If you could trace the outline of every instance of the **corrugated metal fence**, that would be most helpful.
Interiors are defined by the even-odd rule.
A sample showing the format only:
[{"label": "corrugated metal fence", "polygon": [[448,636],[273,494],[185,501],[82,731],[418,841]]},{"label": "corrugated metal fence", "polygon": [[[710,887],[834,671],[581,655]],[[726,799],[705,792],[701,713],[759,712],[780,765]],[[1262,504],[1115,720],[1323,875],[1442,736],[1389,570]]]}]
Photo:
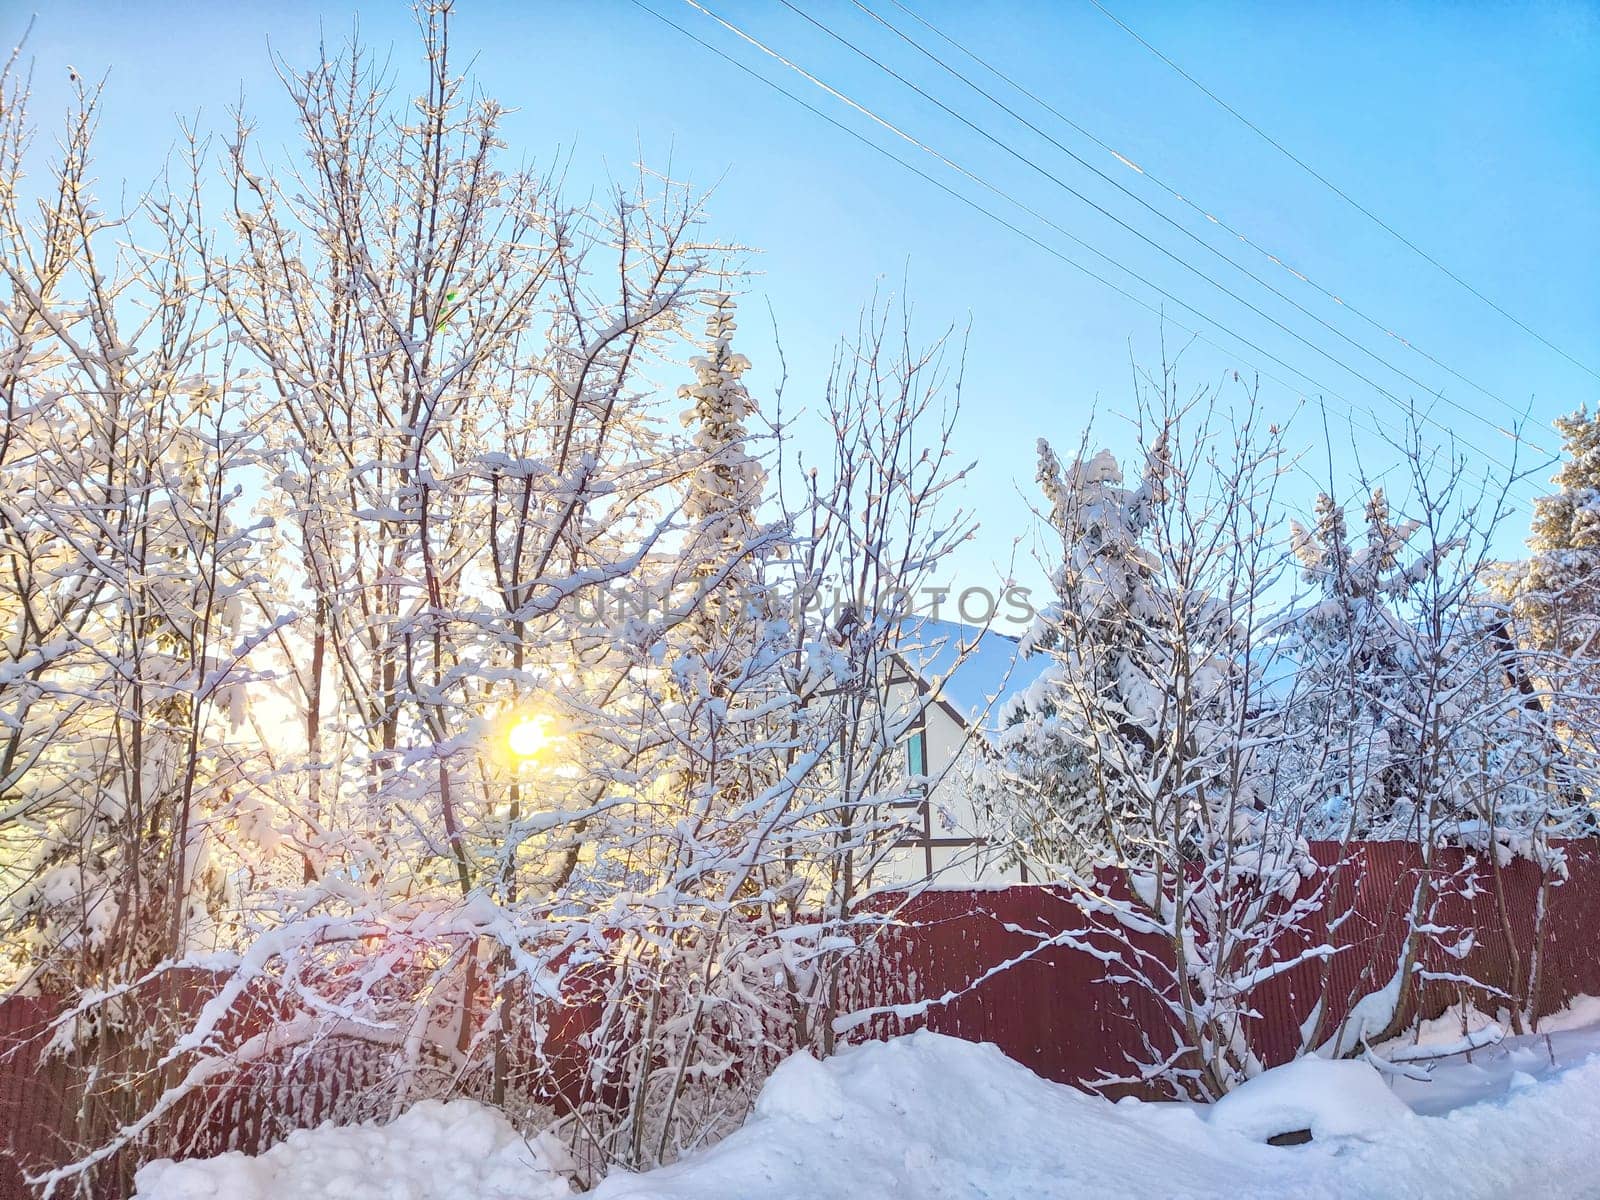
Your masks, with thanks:
[{"label": "corrugated metal fence", "polygon": [[[928,891],[910,898],[848,989],[852,1007],[905,1005],[903,1014],[874,1017],[862,1033],[881,1037],[921,1027],[974,1041],[990,1041],[1046,1078],[1089,1084],[1174,1047],[1172,1017],[1160,998],[1144,988],[1108,982],[1106,964],[1087,951],[1058,946],[1039,950],[1042,937],[1086,925],[1065,891],[1045,886],[1022,886],[990,891]],[[1300,1030],[1320,996],[1329,1009],[1323,1026],[1331,1032],[1361,996],[1382,986],[1394,971],[1423,857],[1410,843],[1365,843],[1341,860],[1337,884],[1346,898],[1335,910],[1349,915],[1330,932],[1325,911],[1307,922],[1303,944],[1337,946],[1325,972],[1316,961],[1302,964],[1253,989],[1251,1003],[1259,1017],[1247,1029],[1252,1046],[1267,1063],[1287,1061],[1300,1043]],[[1488,863],[1457,850],[1441,850],[1429,868],[1440,893],[1431,911],[1435,924],[1453,932],[1427,942],[1420,962],[1425,973],[1411,1008],[1432,1017],[1464,999],[1491,1013],[1505,1000],[1441,976],[1467,976],[1512,995],[1524,993],[1533,961],[1541,876],[1534,864],[1519,858],[1496,873]],[[1558,1010],[1577,994],[1600,994],[1600,843],[1566,842],[1567,879],[1548,889],[1537,949],[1539,971],[1532,1007],[1541,1015]],[[1326,871],[1341,858],[1338,846],[1322,844],[1311,847]],[[1278,959],[1291,957],[1302,945],[1275,946]],[[1470,948],[1456,956],[1462,948],[1456,933],[1471,934]],[[1016,959],[1015,964],[985,977],[995,966]]]},{"label": "corrugated metal fence", "polygon": [[[146,988],[124,999],[117,1038],[102,1040],[91,1050],[50,1051],[50,1023],[64,1010],[58,1001],[20,996],[0,1002],[0,1200],[23,1200],[30,1195],[23,1176],[77,1160],[96,1143],[85,1131],[111,1129],[136,1118],[166,1089],[179,1081],[186,1064],[159,1065],[167,1041],[196,1016],[218,981],[199,971],[162,976],[162,986]],[[122,1197],[131,1193],[133,1173],[139,1163],[158,1156],[206,1157],[234,1149],[256,1154],[297,1130],[333,1120],[343,1123],[383,1115],[363,1101],[370,1085],[393,1073],[388,1056],[364,1041],[329,1039],[309,1050],[259,1062],[238,1076],[203,1084],[136,1150],[118,1154],[93,1172],[94,1197]],[[257,1027],[260,1013],[231,1013],[223,1024]],[[84,1030],[84,1042],[94,1041],[93,1030]]]},{"label": "corrugated metal fence", "polygon": [[[1081,949],[1039,948],[1040,938],[1084,924],[1067,894],[1047,886],[1020,886],[994,890],[933,890],[910,898],[870,955],[862,956],[844,989],[849,1007],[907,1006],[900,1015],[875,1016],[851,1037],[886,1036],[920,1027],[973,1040],[996,1042],[1004,1052],[1048,1078],[1081,1084],[1125,1072],[1130,1062],[1172,1046],[1171,1017],[1158,998],[1141,988],[1107,981],[1105,963]],[[1442,885],[1433,917],[1439,925],[1472,934],[1471,946],[1457,957],[1432,944],[1422,965],[1437,976],[1467,976],[1512,994],[1525,990],[1535,949],[1540,965],[1533,1007],[1541,1014],[1558,1010],[1574,995],[1600,992],[1600,841],[1566,844],[1569,871],[1560,886],[1541,889],[1540,871],[1523,859],[1496,871],[1458,851],[1440,851],[1428,869]],[[1251,1042],[1268,1063],[1293,1054],[1302,1023],[1323,994],[1330,1026],[1393,971],[1422,857],[1413,845],[1369,842],[1340,860],[1336,847],[1313,846],[1327,878],[1334,870],[1348,917],[1330,932],[1319,917],[1303,932],[1308,944],[1331,943],[1339,948],[1325,972],[1315,963],[1298,966],[1255,989]],[[289,1060],[254,1067],[243,1079],[207,1089],[136,1156],[203,1155],[234,1148],[257,1153],[296,1128],[375,1115],[362,1104],[363,1091],[389,1068],[364,1045],[330,1041]],[[23,1200],[22,1172],[69,1161],[86,1148],[79,1133],[91,1115],[133,1114],[168,1082],[162,1070],[143,1071],[136,1093],[90,1081],[73,1056],[44,1056],[41,1032],[60,1007],[46,1000],[13,999],[0,1004],[0,1200]],[[153,1034],[197,1007],[205,984],[191,979],[140,1001],[149,1011],[130,1024],[151,1034],[127,1050],[127,1066],[155,1062],[160,1040]],[[1415,1006],[1431,1017],[1464,998],[1492,1010],[1496,999],[1436,976],[1420,987]],[[136,1157],[130,1153],[97,1175],[97,1195],[127,1194]],[[1535,948],[1536,910],[1543,889],[1546,909]],[[1282,959],[1300,947],[1274,948]]]}]

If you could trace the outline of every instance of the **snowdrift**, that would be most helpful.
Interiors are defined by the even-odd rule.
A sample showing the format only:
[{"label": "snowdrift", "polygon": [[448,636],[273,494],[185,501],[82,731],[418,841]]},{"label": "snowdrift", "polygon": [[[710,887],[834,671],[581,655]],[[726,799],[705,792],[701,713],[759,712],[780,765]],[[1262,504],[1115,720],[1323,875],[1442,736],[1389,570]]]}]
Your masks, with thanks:
[{"label": "snowdrift", "polygon": [[[1591,1147],[1600,1130],[1600,1058],[1442,1117],[1416,1117],[1372,1068],[1360,1063],[1311,1060],[1268,1071],[1217,1107],[1107,1101],[1041,1079],[993,1048],[922,1032],[850,1049],[825,1062],[793,1056],[771,1077],[747,1125],[724,1141],[673,1166],[638,1176],[612,1175],[596,1190],[596,1200],[1090,1200],[1193,1198],[1425,1200],[1432,1197],[1501,1199],[1532,1187],[1540,1197],[1600,1197],[1600,1165]],[[1271,1134],[1310,1126],[1318,1140],[1292,1148],[1265,1145]]]},{"label": "snowdrift", "polygon": [[[1305,1060],[1266,1072],[1216,1106],[1112,1102],[1043,1080],[995,1049],[926,1032],[851,1048],[825,1062],[796,1054],[774,1072],[745,1126],[717,1145],[647,1175],[613,1174],[591,1194],[596,1200],[1110,1200],[1154,1197],[1262,1200],[1499,1200],[1522,1193],[1552,1200],[1600,1197],[1600,1162],[1592,1152],[1600,1123],[1600,1029],[1525,1038],[1437,1068],[1430,1083],[1404,1079],[1394,1088],[1362,1062]],[[420,1103],[391,1124],[302,1131],[256,1159],[233,1153],[207,1161],[150,1163],[139,1172],[136,1200],[550,1200],[570,1196],[559,1148],[524,1142],[498,1113],[470,1101]],[[1293,1147],[1268,1146],[1266,1137],[1299,1129],[1311,1129],[1314,1141]]]},{"label": "snowdrift", "polygon": [[255,1158],[236,1152],[200,1160],[150,1162],[137,1172],[135,1200],[565,1200],[573,1192],[556,1168],[561,1165],[559,1149],[526,1142],[497,1111],[472,1101],[421,1101],[388,1125],[327,1126],[293,1132],[288,1139]]},{"label": "snowdrift", "polygon": [[1318,1142],[1341,1137],[1375,1138],[1413,1118],[1411,1110],[1390,1089],[1374,1067],[1360,1061],[1305,1058],[1268,1071],[1218,1101],[1206,1114],[1212,1128],[1233,1132],[1255,1141],[1265,1141],[1273,1136],[1306,1130]]},{"label": "snowdrift", "polygon": [[[1217,1152],[1210,1133],[1194,1108],[1176,1105],[1118,1105],[1042,1079],[989,1046],[922,1032],[852,1048],[823,1063],[801,1054],[786,1060],[770,1078],[747,1125],[719,1144],[679,1164],[636,1177],[611,1177],[596,1192],[606,1200],[742,1200],[810,1197],[816,1200],[930,1200],[944,1197],[1169,1196],[1175,1180],[1220,1194],[1235,1187],[1242,1168]],[[1267,1168],[1283,1152],[1239,1140],[1238,1151]]]}]

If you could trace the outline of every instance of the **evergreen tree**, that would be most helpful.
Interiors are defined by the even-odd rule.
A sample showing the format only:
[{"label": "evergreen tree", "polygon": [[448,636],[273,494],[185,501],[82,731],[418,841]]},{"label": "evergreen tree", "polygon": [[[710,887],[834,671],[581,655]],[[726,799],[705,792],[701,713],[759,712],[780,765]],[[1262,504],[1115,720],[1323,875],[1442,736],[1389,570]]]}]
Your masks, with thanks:
[{"label": "evergreen tree", "polygon": [[1302,807],[1307,837],[1342,840],[1353,837],[1402,836],[1415,807],[1416,736],[1415,712],[1410,636],[1399,608],[1427,565],[1423,557],[1401,564],[1418,523],[1394,520],[1382,489],[1376,489],[1365,504],[1365,534],[1358,544],[1350,536],[1343,507],[1326,494],[1318,495],[1314,526],[1293,525],[1293,547],[1306,581],[1315,588],[1313,602],[1292,615],[1285,642],[1294,673],[1293,701],[1285,705],[1285,749],[1279,760],[1280,775],[1295,784],[1280,791]]},{"label": "evergreen tree", "polygon": [[[1554,477],[1556,492],[1536,499],[1528,544],[1531,557],[1509,574],[1509,588],[1517,639],[1528,653],[1522,657],[1522,670],[1538,692],[1570,754],[1591,761],[1600,750],[1600,721],[1594,716],[1594,697],[1600,690],[1600,416],[1584,409],[1555,421],[1564,441],[1565,459]],[[1562,773],[1571,773],[1573,763],[1563,762]]]},{"label": "evergreen tree", "polygon": [[[1161,445],[1156,446],[1136,487],[1125,486],[1121,466],[1107,450],[1077,461],[1067,471],[1047,441],[1039,439],[1036,477],[1049,509],[1049,522],[1063,555],[1051,578],[1058,599],[1041,612],[1023,643],[1025,653],[1050,655],[1050,664],[1004,718],[1001,746],[1009,771],[999,791],[1016,794],[1012,803],[993,795],[989,805],[1007,812],[1018,858],[1085,868],[1106,857],[1132,828],[1136,804],[1128,790],[1133,774],[1122,767],[1147,761],[1152,745],[1145,725],[1158,702],[1152,679],[1163,660],[1160,629],[1167,608],[1157,596],[1162,584],[1153,558],[1141,542],[1163,489]],[[1122,745],[1115,755],[1098,754],[1094,717],[1084,710],[1086,701],[1118,714],[1109,731]]]},{"label": "evergreen tree", "polygon": [[1556,493],[1536,499],[1528,546],[1532,554],[1524,568],[1517,596],[1537,646],[1560,649],[1569,658],[1590,660],[1600,651],[1595,632],[1600,629],[1600,417],[1584,410],[1555,420],[1564,442],[1565,459],[1554,477]]},{"label": "evergreen tree", "polygon": [[759,617],[768,610],[760,588],[762,556],[752,552],[759,532],[756,515],[767,475],[759,460],[750,453],[748,423],[756,408],[741,378],[751,363],[732,347],[737,307],[731,294],[719,293],[711,297],[707,328],[707,354],[690,358],[696,381],[679,389],[679,397],[692,403],[681,418],[691,430],[692,464],[682,512],[691,523],[684,558],[693,563],[693,575],[711,589],[706,603],[698,604],[692,622],[691,645],[712,677],[713,692],[721,691],[741,666],[738,647],[719,644],[730,630],[753,628],[743,617]]}]

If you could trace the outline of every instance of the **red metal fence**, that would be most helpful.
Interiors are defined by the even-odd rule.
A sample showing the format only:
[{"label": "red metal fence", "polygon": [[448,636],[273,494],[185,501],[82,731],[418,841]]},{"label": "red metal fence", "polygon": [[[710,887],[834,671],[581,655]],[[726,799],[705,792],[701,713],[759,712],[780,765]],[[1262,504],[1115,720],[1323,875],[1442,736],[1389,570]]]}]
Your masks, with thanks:
[{"label": "red metal fence", "polygon": [[[1171,1016],[1158,997],[1140,987],[1106,982],[1106,964],[1086,951],[1061,946],[1039,950],[1041,937],[1084,926],[1084,918],[1064,891],[1046,886],[1021,886],[989,891],[928,891],[911,898],[898,914],[902,926],[886,933],[853,982],[850,999],[861,1007],[904,1005],[906,1014],[877,1017],[863,1031],[868,1036],[888,1036],[920,1027],[974,1041],[988,1041],[1047,1078],[1069,1083],[1089,1083],[1172,1047]],[[1318,963],[1301,964],[1253,990],[1250,998],[1259,1017],[1248,1030],[1252,1046],[1272,1065],[1293,1057],[1303,1023],[1320,996],[1326,1000],[1330,1032],[1361,996],[1382,986],[1396,967],[1422,857],[1410,843],[1365,843],[1338,867],[1350,915],[1330,933],[1324,912],[1308,921],[1304,945],[1334,944],[1325,988]],[[1421,966],[1436,975],[1464,975],[1516,995],[1528,979],[1540,885],[1540,870],[1522,858],[1502,868],[1498,890],[1491,865],[1457,850],[1437,851],[1431,870],[1441,887],[1434,913],[1439,925],[1472,934],[1471,947],[1458,959],[1434,940],[1425,945]],[[1579,994],[1600,994],[1600,842],[1567,842],[1568,879],[1549,889],[1537,949],[1541,966],[1533,1007],[1540,1016],[1555,1011]],[[1505,1001],[1479,990],[1435,978],[1421,983],[1411,1008],[1430,1018],[1464,998],[1491,1013]],[[1314,844],[1313,853],[1326,867],[1337,860],[1338,847]],[[1015,959],[1022,960],[985,978],[992,967]],[[1277,947],[1280,960],[1302,947]]]},{"label": "red metal fence", "polygon": [[[872,953],[862,958],[845,990],[853,1007],[908,1005],[902,1016],[883,1015],[862,1026],[853,1037],[882,1036],[921,1027],[972,1040],[988,1041],[1044,1076],[1064,1082],[1091,1082],[1171,1043],[1170,1015],[1155,997],[1135,986],[1107,982],[1105,963],[1088,952],[1062,947],[1039,950],[1039,937],[1082,926],[1083,918],[1064,892],[1042,885],[992,890],[928,891],[910,899]],[[1331,1027],[1356,999],[1387,980],[1399,950],[1422,856],[1408,843],[1369,843],[1335,868],[1350,916],[1331,932],[1314,917],[1306,943],[1338,946],[1325,978],[1314,963],[1288,971],[1253,991],[1252,1044],[1269,1064],[1293,1055],[1301,1024],[1324,991]],[[213,1154],[229,1148],[257,1153],[298,1127],[371,1115],[360,1103],[365,1084],[387,1068],[363,1045],[328,1043],[311,1056],[254,1068],[245,1080],[211,1087],[140,1156]],[[45,1000],[15,999],[0,1003],[0,1200],[23,1200],[22,1170],[68,1161],[84,1148],[76,1133],[88,1107],[132,1103],[114,1089],[95,1092],[71,1057],[43,1057],[40,1032],[59,1008]],[[1430,868],[1445,884],[1435,911],[1439,924],[1474,934],[1471,946],[1459,959],[1431,946],[1422,965],[1441,974],[1464,975],[1514,994],[1526,985],[1541,880],[1533,864],[1520,859],[1497,873],[1457,851],[1443,851]],[[1559,1009],[1575,994],[1600,994],[1600,841],[1567,843],[1568,878],[1549,891],[1537,949],[1542,966],[1533,1006],[1541,1014]],[[1415,1006],[1430,1017],[1464,997],[1459,984],[1434,978],[1420,987]],[[180,994],[152,1002],[151,1030],[177,1011],[194,1012],[195,987],[180,984]],[[97,1195],[127,1194],[134,1156],[126,1155],[98,1180]],[[1334,847],[1312,847],[1325,868],[1335,862]],[[1478,995],[1480,1007],[1495,1008],[1494,997]],[[163,1080],[151,1076],[143,1086],[158,1090]],[[1281,959],[1300,947],[1277,947]]]},{"label": "red metal fence", "polygon": [[[209,975],[192,973],[165,977],[171,984],[129,997],[116,1050],[50,1049],[51,1023],[63,1010],[58,1000],[15,996],[0,1003],[0,1200],[23,1200],[31,1195],[23,1176],[77,1160],[95,1145],[93,1134],[130,1120],[180,1077],[184,1064],[155,1068],[166,1038],[197,1014],[216,981]],[[359,1106],[364,1086],[390,1072],[389,1064],[361,1042],[331,1041],[317,1048],[316,1056],[258,1063],[245,1075],[202,1085],[146,1146],[116,1156],[94,1172],[94,1197],[127,1196],[137,1163],[160,1156],[206,1157],[236,1148],[253,1154],[278,1142],[295,1129],[374,1115]]]}]

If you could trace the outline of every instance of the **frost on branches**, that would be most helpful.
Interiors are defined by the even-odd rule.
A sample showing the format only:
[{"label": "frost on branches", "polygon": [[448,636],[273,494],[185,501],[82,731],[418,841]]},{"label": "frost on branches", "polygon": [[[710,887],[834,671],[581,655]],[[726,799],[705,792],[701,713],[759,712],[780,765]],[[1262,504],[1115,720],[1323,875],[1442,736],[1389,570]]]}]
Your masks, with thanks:
[{"label": "frost on branches", "polygon": [[95,95],[81,91],[39,204],[33,204],[23,163],[31,156],[26,87],[13,62],[0,77],[0,221],[4,231],[0,459],[7,483],[0,504],[0,638],[0,871],[5,877],[6,964],[13,988],[51,992],[110,988],[171,958],[215,946],[223,913],[239,899],[209,822],[231,817],[244,757],[233,741],[242,716],[241,668],[262,632],[247,603],[260,531],[240,522],[235,501],[242,472],[254,461],[243,423],[242,384],[222,326],[196,283],[204,271],[192,244],[199,208],[181,196],[113,217],[101,213],[88,184]]},{"label": "frost on branches", "polygon": [[[1253,991],[1302,965],[1319,979],[1318,1000],[1301,1031],[1301,1052],[1345,1054],[1406,1031],[1420,984],[1480,986],[1461,973],[1424,965],[1462,955],[1472,942],[1439,919],[1441,901],[1462,884],[1432,868],[1437,846],[1464,845],[1488,859],[1512,959],[1515,994],[1493,989],[1515,1030],[1531,1018],[1538,987],[1538,946],[1512,937],[1499,872],[1518,854],[1539,864],[1546,887],[1560,885],[1563,857],[1552,841],[1573,831],[1584,803],[1562,784],[1552,722],[1516,683],[1522,662],[1486,584],[1493,504],[1465,494],[1454,462],[1436,465],[1416,441],[1407,453],[1419,510],[1414,520],[1393,516],[1381,489],[1368,492],[1363,536],[1351,538],[1342,506],[1324,494],[1312,525],[1284,527],[1278,430],[1261,433],[1254,403],[1229,427],[1212,393],[1179,403],[1169,375],[1150,380],[1137,414],[1142,472],[1129,482],[1114,455],[1081,453],[1068,468],[1041,442],[1038,476],[1063,556],[1052,575],[1057,597],[1023,645],[1049,661],[1037,684],[1010,706],[1000,743],[1004,771],[988,797],[999,835],[1032,874],[1072,888],[1084,927],[1044,940],[1099,955],[1112,982],[1150,991],[1171,1017],[1123,1082],[1159,1078],[1192,1095],[1217,1097],[1263,1069],[1248,1032],[1259,1018]],[[1360,839],[1410,840],[1422,849],[1424,866],[1402,904],[1405,931],[1396,960],[1365,965],[1346,1020],[1329,1021],[1333,935],[1353,909]]]},{"label": "frost on branches", "polygon": [[1052,665],[1011,715],[1004,748],[1018,769],[1015,808],[1009,823],[1019,854],[1038,875],[1068,884],[1077,896],[1085,926],[1049,940],[1099,953],[1113,978],[1151,990],[1171,1016],[1172,1032],[1149,1031],[1149,1061],[1133,1064],[1136,1078],[1165,1074],[1198,1096],[1218,1096],[1262,1068],[1245,1037],[1253,985],[1327,951],[1316,944],[1283,960],[1273,958],[1273,944],[1297,927],[1313,902],[1298,894],[1311,865],[1304,843],[1273,802],[1271,766],[1263,753],[1275,715],[1262,697],[1263,650],[1255,628],[1275,571],[1270,544],[1278,450],[1274,435],[1259,438],[1248,423],[1238,431],[1232,457],[1213,450],[1202,401],[1189,407],[1173,402],[1170,376],[1142,414],[1144,472],[1131,488],[1111,455],[1083,456],[1064,472],[1048,446],[1041,446],[1039,474],[1064,557],[1053,577],[1059,598],[1029,641]]},{"label": "frost on branches", "polygon": [[[451,69],[444,3],[421,9],[424,78],[411,97],[361,48],[284,77],[302,145],[293,164],[263,159],[244,115],[221,150],[222,210],[213,207],[202,145],[147,202],[115,220],[101,215],[88,175],[96,96],[84,94],[43,205],[32,208],[22,163],[32,154],[19,76],[5,76],[3,436],[0,758],[7,985],[57,996],[64,1008],[47,1036],[96,1097],[67,1136],[81,1156],[37,1180],[56,1192],[121,1178],[130,1146],[162,1147],[219,1093],[275,1078],[298,1104],[334,1052],[366,1082],[327,1096],[337,1117],[387,1116],[425,1096],[493,1101],[529,1130],[554,1122],[581,1179],[670,1159],[738,1122],[775,1054],[797,1042],[829,1050],[843,964],[884,918],[862,902],[904,825],[896,748],[927,699],[894,694],[886,667],[915,631],[874,599],[915,589],[972,530],[948,505],[952,404],[939,345],[916,351],[875,307],[840,350],[818,409],[836,456],[785,480],[734,340],[733,275],[685,189],[645,173],[595,206],[568,204],[551,178],[506,164],[501,108]],[[841,610],[814,602],[839,588],[862,600]]]},{"label": "frost on branches", "polygon": [[[1156,676],[1165,668],[1164,623],[1169,615],[1156,560],[1144,538],[1164,493],[1164,442],[1152,447],[1142,480],[1125,488],[1120,465],[1108,451],[1080,458],[1065,472],[1047,441],[1039,440],[1037,478],[1049,508],[1049,520],[1064,557],[1051,576],[1058,602],[1045,609],[1023,642],[1024,652],[1049,655],[1050,662],[1032,689],[1006,716],[1001,745],[1015,767],[1011,785],[1023,784],[1029,802],[1011,808],[1020,853],[1086,870],[1137,833],[1142,810],[1135,792],[1154,751],[1149,732],[1161,696]],[[1093,715],[1071,698],[1090,695],[1125,717],[1109,729],[1095,729]],[[1102,736],[1119,743],[1114,756],[1101,752]]]},{"label": "frost on branches", "polygon": [[[86,1096],[63,1135],[79,1157],[36,1180],[56,1192],[125,1186],[130,1148],[178,1151],[217,1097],[272,1085],[280,1116],[388,1117],[418,1099],[489,1101],[524,1131],[549,1128],[571,1151],[577,1181],[671,1160],[737,1124],[778,1056],[799,1045],[827,1055],[847,1028],[851,960],[898,919],[883,872],[910,820],[902,749],[942,682],[895,683],[908,662],[959,667],[967,647],[926,646],[949,632],[903,613],[975,530],[953,449],[960,350],[912,344],[905,314],[875,303],[819,371],[820,457],[795,456],[781,384],[762,394],[738,336],[730,249],[706,239],[696,197],[646,170],[596,203],[572,204],[552,176],[510,164],[500,107],[451,68],[447,2],[421,6],[421,84],[411,96],[360,46],[283,78],[301,141],[292,162],[265,157],[244,114],[217,147],[194,135],[151,195],[117,213],[95,196],[91,158],[99,95],[81,92],[54,159],[33,144],[23,75],[11,63],[0,86],[0,865],[5,989],[60,1002],[45,1039]],[[1331,498],[1295,536],[1283,530],[1281,436],[1252,405],[1235,426],[1209,393],[1177,403],[1170,374],[1151,380],[1133,458],[1039,451],[1057,594],[1024,645],[1049,666],[1008,712],[995,756],[1000,778],[984,796],[1009,855],[1079,896],[1083,928],[1048,940],[1097,953],[1118,984],[1150,990],[1171,1017],[1127,1074],[1216,1097],[1262,1069],[1249,1037],[1257,988],[1303,963],[1328,975],[1328,930],[1352,908],[1338,869],[1363,836],[1465,846],[1499,868],[1523,855],[1561,886],[1560,836],[1589,827],[1593,640],[1586,628],[1592,426],[1574,418],[1561,495],[1541,506],[1533,563],[1498,600],[1485,588],[1487,514],[1414,445],[1411,517],[1369,490],[1358,535]],[[1462,943],[1436,916],[1451,881],[1426,873],[1406,897],[1402,952],[1367,972],[1349,1022],[1313,1013],[1299,1048],[1342,1055],[1402,1031],[1430,948]],[[1537,938],[1499,1000],[1525,1021],[1539,992]],[[312,1090],[325,1058],[352,1065],[349,1085]]]}]

